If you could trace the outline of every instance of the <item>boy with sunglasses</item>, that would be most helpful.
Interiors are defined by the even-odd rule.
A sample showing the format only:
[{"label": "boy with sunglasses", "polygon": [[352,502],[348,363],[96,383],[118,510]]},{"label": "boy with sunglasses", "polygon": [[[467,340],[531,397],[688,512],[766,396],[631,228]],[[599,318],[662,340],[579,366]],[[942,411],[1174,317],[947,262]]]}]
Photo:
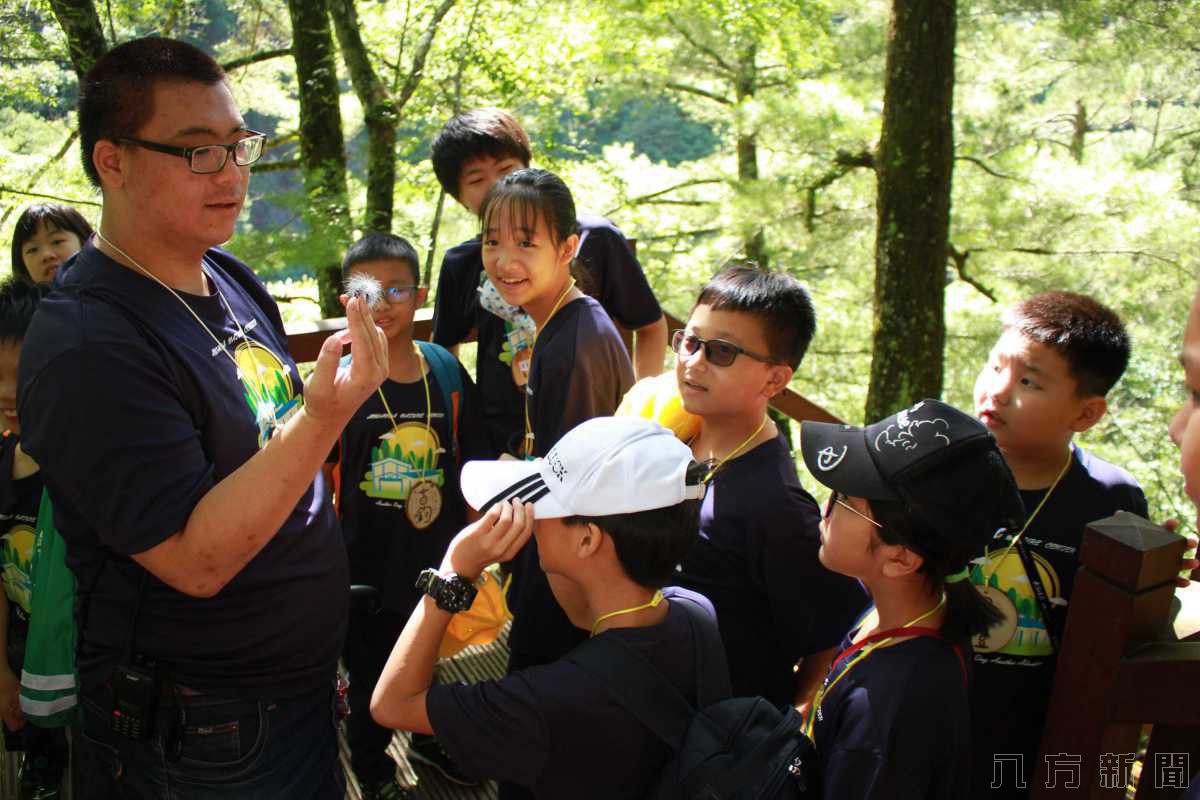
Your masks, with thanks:
[{"label": "boy with sunglasses", "polygon": [[[352,765],[365,799],[404,797],[407,791],[396,782],[396,765],[387,753],[394,731],[375,724],[369,713],[369,701],[394,641],[421,597],[414,584],[422,569],[438,566],[452,537],[467,523],[468,511],[457,480],[465,460],[491,457],[475,388],[461,365],[449,352],[430,342],[413,343],[414,313],[426,300],[417,253],[408,241],[392,234],[368,234],[349,248],[343,260],[343,276],[350,281],[366,276],[378,282],[383,294],[372,308],[372,317],[388,338],[388,376],[381,387],[353,415],[339,440],[339,461],[333,483],[347,544],[351,583],[378,587],[382,608],[375,613],[351,607],[344,656],[350,680],[347,733]],[[415,740],[410,755],[438,769],[447,779],[464,782],[430,736]]]},{"label": "boy with sunglasses", "polygon": [[827,570],[818,560],[820,511],[815,501],[801,486],[787,441],[766,414],[768,401],[787,386],[815,333],[815,313],[807,290],[790,276],[736,266],[719,273],[702,289],[684,330],[675,333],[676,375],[685,410],[702,418],[701,430],[689,443],[696,460],[709,462],[709,485],[700,514],[700,539],[682,563],[678,584],[708,596],[716,609],[735,696],[761,695],[778,704],[805,702],[824,675],[834,649],[866,603],[865,595],[855,581]]}]

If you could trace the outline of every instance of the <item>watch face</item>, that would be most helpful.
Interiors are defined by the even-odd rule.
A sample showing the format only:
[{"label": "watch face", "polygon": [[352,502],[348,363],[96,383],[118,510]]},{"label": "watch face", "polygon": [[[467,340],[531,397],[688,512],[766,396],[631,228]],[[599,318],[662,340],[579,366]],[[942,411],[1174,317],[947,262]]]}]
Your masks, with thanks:
[{"label": "watch face", "polygon": [[456,613],[468,609],[473,602],[476,590],[472,584],[462,577],[455,575],[442,582],[446,610],[450,610]]}]

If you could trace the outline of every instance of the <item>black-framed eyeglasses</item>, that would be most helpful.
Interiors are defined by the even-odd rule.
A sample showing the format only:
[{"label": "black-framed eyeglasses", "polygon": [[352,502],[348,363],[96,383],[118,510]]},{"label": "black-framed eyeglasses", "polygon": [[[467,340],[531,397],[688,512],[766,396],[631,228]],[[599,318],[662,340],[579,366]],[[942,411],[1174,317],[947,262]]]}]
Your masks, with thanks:
[{"label": "black-framed eyeglasses", "polygon": [[849,505],[843,498],[849,499],[843,493],[836,491],[832,491],[826,503],[822,516],[823,520],[828,521],[832,513],[835,504],[839,505],[848,510],[852,513],[867,521],[877,528],[883,530],[883,525],[872,518]]},{"label": "black-framed eyeglasses", "polygon": [[266,134],[254,131],[246,130],[249,135],[232,144],[217,144],[188,147],[179,147],[128,137],[115,137],[114,141],[184,158],[188,160],[191,171],[198,174],[209,174],[219,172],[224,168],[231,153],[237,166],[247,166],[256,162],[262,155]]},{"label": "black-framed eyeglasses", "polygon": [[420,287],[415,285],[407,285],[403,286],[392,286],[384,288],[384,298],[389,305],[406,303],[412,300],[415,296]]},{"label": "black-framed eyeglasses", "polygon": [[771,364],[782,363],[775,359],[750,351],[740,346],[722,339],[704,339],[683,330],[676,330],[673,335],[671,344],[672,348],[678,355],[688,357],[693,355],[703,346],[706,361],[715,366],[725,367],[731,365],[740,354],[761,362]]}]

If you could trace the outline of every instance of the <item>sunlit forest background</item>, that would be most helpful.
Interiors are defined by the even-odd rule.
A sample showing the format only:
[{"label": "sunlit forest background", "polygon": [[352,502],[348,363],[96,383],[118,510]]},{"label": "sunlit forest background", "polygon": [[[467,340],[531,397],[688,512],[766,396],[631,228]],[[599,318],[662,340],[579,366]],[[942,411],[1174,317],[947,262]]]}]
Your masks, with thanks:
[{"label": "sunlit forest background", "polygon": [[[429,142],[446,119],[459,109],[491,104],[515,111],[534,139],[534,163],[562,173],[581,208],[610,216],[631,239],[664,308],[685,317],[699,285],[725,262],[747,254],[808,284],[818,308],[818,335],[793,388],[850,422],[862,423],[871,371],[877,187],[873,158],[880,137],[890,4],[868,0],[380,0],[71,0],[0,0],[0,232],[5,270],[13,222],[22,207],[46,197],[72,203],[96,222],[99,197],[84,180],[73,130],[78,78],[67,40],[73,13],[92,14],[107,45],[155,32],[194,41],[224,62],[249,126],[271,134],[270,149],[254,171],[248,204],[229,248],[268,280],[290,319],[320,317],[315,275],[376,218],[368,200],[373,121],[392,124],[390,229],[414,242],[429,264],[434,287],[443,250],[475,234],[475,222],[452,198],[442,197],[429,162]],[[911,354],[918,359],[944,359],[944,398],[965,409],[1006,307],[1038,290],[1063,289],[1090,293],[1122,314],[1134,336],[1134,361],[1110,397],[1110,414],[1079,442],[1132,471],[1147,490],[1155,516],[1191,521],[1166,424],[1183,397],[1177,347],[1196,280],[1200,198],[1200,2],[1153,0],[959,0],[955,49],[953,190],[947,255],[944,352]],[[305,168],[297,62],[305,58],[336,72],[336,125],[346,157],[342,200],[332,206]],[[323,39],[293,37],[295,21],[315,12],[327,22]]]}]

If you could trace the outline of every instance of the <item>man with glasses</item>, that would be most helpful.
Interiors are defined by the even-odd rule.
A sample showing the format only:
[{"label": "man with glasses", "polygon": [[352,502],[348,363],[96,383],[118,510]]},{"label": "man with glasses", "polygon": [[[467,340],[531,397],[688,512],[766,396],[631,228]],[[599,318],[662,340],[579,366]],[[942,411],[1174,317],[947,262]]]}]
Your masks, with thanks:
[{"label": "man with glasses", "polygon": [[684,330],[674,332],[672,343],[677,354],[676,375],[685,410],[702,418],[701,430],[690,443],[695,459],[708,462],[709,487],[700,512],[700,537],[683,562],[678,584],[708,596],[716,609],[735,696],[763,696],[777,704],[804,703],[822,679],[838,643],[866,602],[857,583],[827,570],[819,563],[819,512],[816,502],[801,486],[788,442],[766,415],[768,402],[788,385],[815,332],[815,315],[809,294],[796,280],[782,274],[737,267],[719,273],[702,289]]},{"label": "man with glasses", "polygon": [[[104,196],[97,236],[62,270],[29,331],[22,360],[18,401],[28,452],[40,463],[77,582],[84,783],[88,797],[343,797],[335,733],[335,671],[346,622],[349,581],[344,546],[318,470],[346,422],[387,373],[387,343],[360,299],[347,304],[348,331],[330,338],[305,386],[289,356],[279,309],[249,268],[216,246],[230,239],[245,199],[250,165],[261,155],[264,136],[247,128],[218,64],[190,44],[148,37],[116,47],[98,61],[80,86],[79,121],[84,169]],[[356,355],[348,369],[338,370],[337,361],[346,342]]]}]

